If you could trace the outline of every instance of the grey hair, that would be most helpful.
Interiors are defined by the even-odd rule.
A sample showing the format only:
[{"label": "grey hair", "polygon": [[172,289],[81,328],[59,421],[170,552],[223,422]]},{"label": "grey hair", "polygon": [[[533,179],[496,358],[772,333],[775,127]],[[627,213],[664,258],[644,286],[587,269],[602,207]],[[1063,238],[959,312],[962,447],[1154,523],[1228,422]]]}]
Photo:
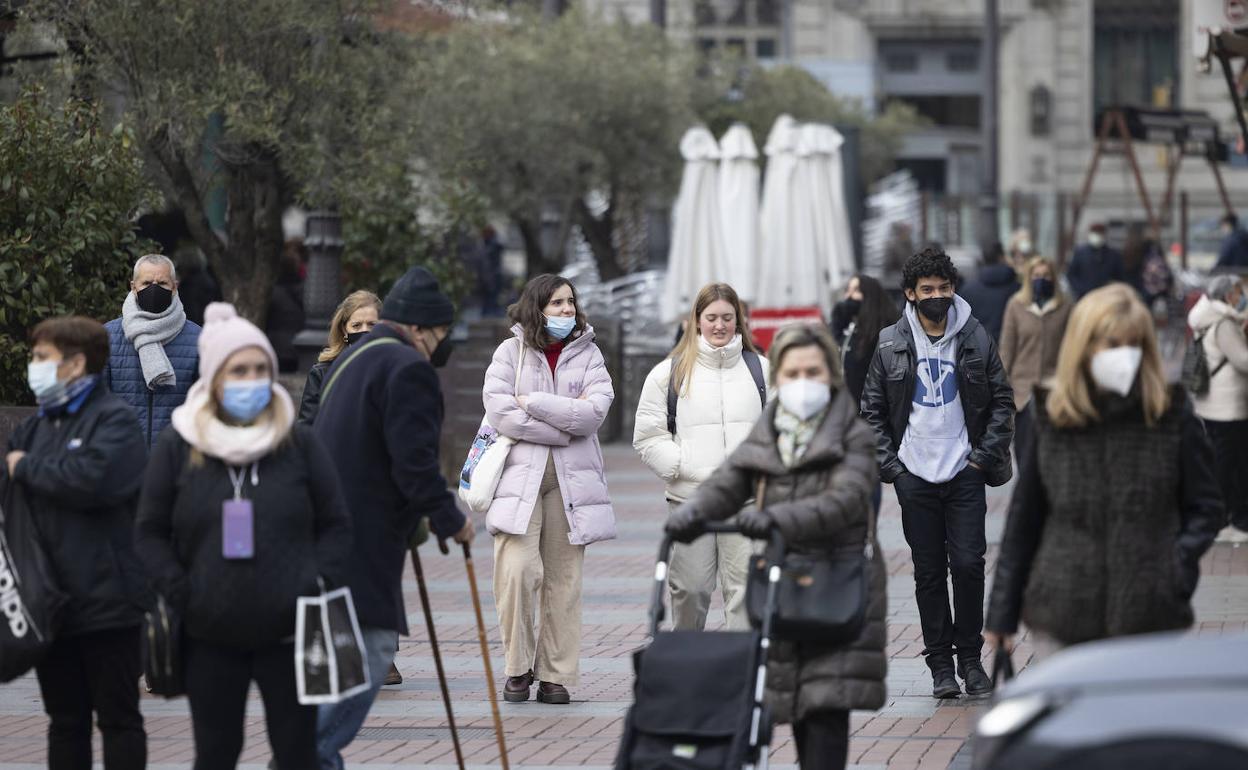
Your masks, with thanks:
[{"label": "grey hair", "polygon": [[1211,300],[1225,301],[1226,298],[1239,282],[1239,276],[1224,273],[1213,276],[1209,281],[1207,285],[1207,294]]},{"label": "grey hair", "polygon": [[171,279],[176,286],[177,278],[176,267],[173,261],[167,256],[160,254],[148,254],[139,258],[135,263],[132,274],[132,281],[137,280],[140,267],[145,264],[149,264],[166,266],[169,270],[171,275]]}]

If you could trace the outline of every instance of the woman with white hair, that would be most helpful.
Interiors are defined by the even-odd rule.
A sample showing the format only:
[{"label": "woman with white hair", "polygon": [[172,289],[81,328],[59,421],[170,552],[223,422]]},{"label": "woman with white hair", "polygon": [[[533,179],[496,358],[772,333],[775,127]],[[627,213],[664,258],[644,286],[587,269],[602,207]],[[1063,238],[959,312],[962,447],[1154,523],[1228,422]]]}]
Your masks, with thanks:
[{"label": "woman with white hair", "polygon": [[1248,542],[1248,483],[1243,472],[1248,466],[1248,342],[1243,327],[1248,319],[1248,295],[1237,275],[1220,274],[1210,280],[1207,292],[1189,312],[1188,321],[1194,335],[1193,344],[1202,345],[1209,372],[1208,389],[1202,393],[1193,393],[1194,410],[1204,423],[1214,447],[1217,475],[1229,516],[1230,529],[1224,530],[1221,539],[1237,543]]}]

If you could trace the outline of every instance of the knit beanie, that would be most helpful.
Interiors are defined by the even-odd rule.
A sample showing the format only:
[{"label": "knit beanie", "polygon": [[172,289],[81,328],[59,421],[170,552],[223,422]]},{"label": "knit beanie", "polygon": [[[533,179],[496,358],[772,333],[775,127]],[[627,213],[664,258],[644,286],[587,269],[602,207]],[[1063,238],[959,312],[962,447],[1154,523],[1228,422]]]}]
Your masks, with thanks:
[{"label": "knit beanie", "polygon": [[269,359],[272,375],[275,379],[279,368],[276,355],[266,335],[252,323],[238,315],[232,303],[215,302],[208,305],[205,311],[205,320],[198,342],[199,364],[199,378],[201,382],[212,383],[218,371],[230,356],[239,350],[249,347],[259,347]]},{"label": "knit beanie", "polygon": [[421,326],[425,328],[449,325],[454,321],[455,308],[449,297],[441,292],[437,279],[423,267],[412,267],[398,280],[385,298],[380,315],[382,319],[402,324]]}]

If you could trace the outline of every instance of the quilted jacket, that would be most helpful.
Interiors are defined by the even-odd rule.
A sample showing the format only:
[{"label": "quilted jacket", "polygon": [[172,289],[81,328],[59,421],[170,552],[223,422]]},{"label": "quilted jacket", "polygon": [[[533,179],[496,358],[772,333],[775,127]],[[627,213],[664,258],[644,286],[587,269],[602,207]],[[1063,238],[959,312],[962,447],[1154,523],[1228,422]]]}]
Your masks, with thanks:
[{"label": "quilted jacket", "polygon": [[198,350],[197,345],[201,327],[193,322],[187,321],[181,332],[165,346],[165,351],[174,369],[176,381],[174,385],[160,387],[153,392],[147,388],[136,347],[125,337],[121,317],[104,324],[110,339],[110,359],[103,372],[103,380],[110,390],[132,408],[138,418],[146,444],[150,448],[158,435],[170,422],[172,411],[183,403],[190,387],[198,377]]}]

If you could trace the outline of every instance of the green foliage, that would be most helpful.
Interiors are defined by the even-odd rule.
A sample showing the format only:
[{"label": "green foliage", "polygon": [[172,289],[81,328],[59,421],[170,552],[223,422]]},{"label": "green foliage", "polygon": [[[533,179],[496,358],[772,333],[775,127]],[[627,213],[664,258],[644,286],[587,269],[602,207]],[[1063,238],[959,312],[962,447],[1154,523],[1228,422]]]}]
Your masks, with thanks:
[{"label": "green foliage", "polygon": [[44,318],[75,313],[105,321],[119,315],[133,261],[151,248],[136,239],[131,220],[137,208],[154,203],[131,132],[119,126],[110,130],[102,125],[99,105],[75,100],[54,104],[40,88],[28,88],[13,104],[0,106],[0,403],[31,403],[26,381],[29,329]]}]

